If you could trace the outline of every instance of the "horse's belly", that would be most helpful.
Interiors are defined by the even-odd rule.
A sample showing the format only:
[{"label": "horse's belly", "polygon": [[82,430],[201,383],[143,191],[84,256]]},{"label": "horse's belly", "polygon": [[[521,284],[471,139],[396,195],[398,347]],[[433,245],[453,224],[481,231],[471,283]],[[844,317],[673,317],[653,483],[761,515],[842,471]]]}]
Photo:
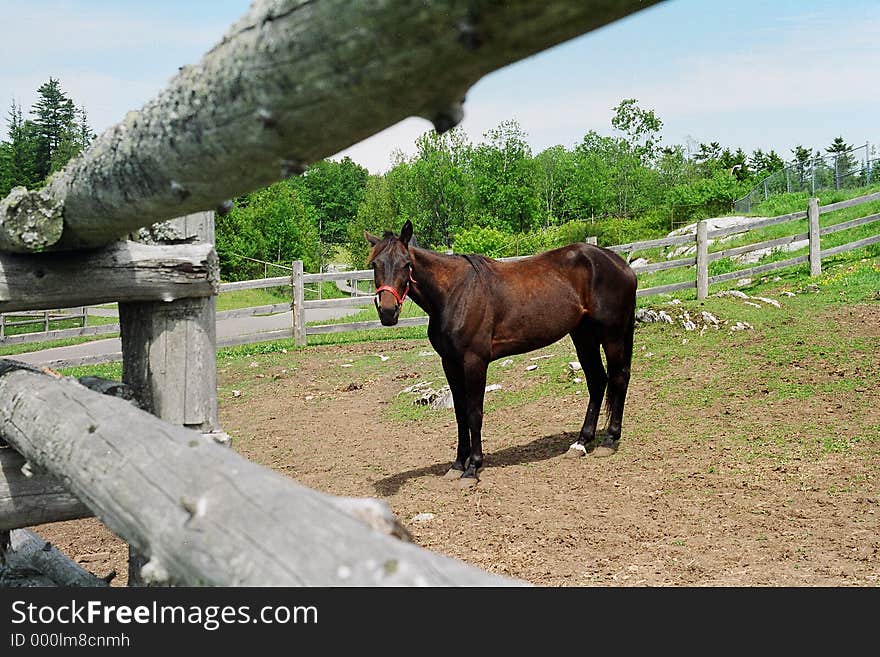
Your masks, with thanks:
[{"label": "horse's belly", "polygon": [[492,341],[492,358],[494,359],[535,350],[556,342],[572,331],[581,321],[583,314],[580,308],[568,308],[564,307],[542,308],[543,312],[507,318],[496,327]]}]

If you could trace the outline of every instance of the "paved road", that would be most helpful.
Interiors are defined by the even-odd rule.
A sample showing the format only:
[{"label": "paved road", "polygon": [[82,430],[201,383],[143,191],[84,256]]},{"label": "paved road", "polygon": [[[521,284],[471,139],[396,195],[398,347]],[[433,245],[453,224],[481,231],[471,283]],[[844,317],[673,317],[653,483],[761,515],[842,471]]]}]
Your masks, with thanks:
[{"label": "paved road", "polygon": [[[56,364],[60,361],[83,358],[94,358],[96,362],[103,362],[121,351],[121,342],[119,338],[110,338],[73,345],[20,354],[10,357],[33,365],[45,365]],[[292,315],[290,311],[273,315],[223,319],[217,321],[217,334],[218,340],[228,337],[241,336],[281,329],[289,329],[292,325]],[[306,322],[321,321],[342,317],[359,312],[360,308],[324,309],[306,309]],[[91,309],[90,313],[94,310],[104,310],[112,314],[104,316],[115,316],[115,310],[101,309]]]}]

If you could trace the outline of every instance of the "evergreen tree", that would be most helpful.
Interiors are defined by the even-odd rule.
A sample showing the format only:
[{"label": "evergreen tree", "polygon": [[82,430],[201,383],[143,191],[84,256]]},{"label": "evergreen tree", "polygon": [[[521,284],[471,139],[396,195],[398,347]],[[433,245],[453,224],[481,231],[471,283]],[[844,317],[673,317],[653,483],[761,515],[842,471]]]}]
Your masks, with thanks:
[{"label": "evergreen tree", "polygon": [[38,172],[37,159],[37,148],[38,138],[36,126],[30,121],[23,120],[21,105],[16,104],[13,99],[12,105],[7,115],[7,130],[9,141],[0,144],[0,197],[5,197],[14,186],[24,186],[30,189],[36,187],[41,179]]},{"label": "evergreen tree", "polygon": [[77,132],[76,121],[77,112],[73,102],[61,89],[60,81],[50,77],[48,82],[41,85],[38,90],[38,98],[31,111],[37,131],[36,163],[38,176],[43,179],[70,159],[75,150],[73,143],[73,135]]},{"label": "evergreen tree", "polygon": [[850,152],[854,147],[846,142],[842,136],[837,136],[825,150],[833,159],[831,166],[833,171],[835,182],[835,187],[839,188],[845,180],[857,167],[857,162]]}]

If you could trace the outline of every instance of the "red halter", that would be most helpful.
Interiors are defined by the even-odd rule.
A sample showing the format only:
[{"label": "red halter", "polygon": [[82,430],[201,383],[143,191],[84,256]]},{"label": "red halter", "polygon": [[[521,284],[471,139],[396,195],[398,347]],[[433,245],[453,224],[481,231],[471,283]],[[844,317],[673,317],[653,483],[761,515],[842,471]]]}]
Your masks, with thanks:
[{"label": "red halter", "polygon": [[380,299],[380,293],[383,291],[387,291],[391,293],[397,301],[399,306],[403,304],[410,290],[410,283],[416,283],[412,276],[412,266],[409,265],[408,281],[402,295],[401,295],[392,287],[388,285],[384,285],[377,288],[374,300],[375,304],[378,308]]}]

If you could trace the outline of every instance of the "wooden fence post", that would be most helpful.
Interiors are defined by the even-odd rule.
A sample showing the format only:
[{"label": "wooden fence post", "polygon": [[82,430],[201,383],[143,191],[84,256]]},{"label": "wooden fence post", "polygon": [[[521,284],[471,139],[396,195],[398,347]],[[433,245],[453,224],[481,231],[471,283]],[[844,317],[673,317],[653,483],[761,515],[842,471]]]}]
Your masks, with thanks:
[{"label": "wooden fence post", "polygon": [[696,239],[696,277],[697,299],[702,300],[708,296],[708,234],[707,222],[705,220],[697,222]]},{"label": "wooden fence post", "polygon": [[809,251],[810,275],[812,277],[820,276],[822,272],[821,261],[821,253],[818,198],[814,197],[809,199],[808,206],[808,219]]},{"label": "wooden fence post", "polygon": [[[142,407],[165,421],[197,430],[203,434],[211,434],[220,442],[228,442],[228,437],[220,430],[217,405],[216,336],[215,297],[205,297],[154,302],[118,303],[123,357],[123,381],[131,387]],[[168,223],[172,230],[178,232],[181,239],[194,238],[202,242],[214,242],[214,212],[203,212],[178,218]],[[142,586],[141,569],[150,557],[129,549],[129,586]]]},{"label": "wooden fence post", "polygon": [[307,344],[305,318],[304,295],[303,264],[300,260],[292,262],[291,284],[292,288],[292,302],[291,306],[292,314],[292,332],[294,343],[299,346],[303,346]]}]

